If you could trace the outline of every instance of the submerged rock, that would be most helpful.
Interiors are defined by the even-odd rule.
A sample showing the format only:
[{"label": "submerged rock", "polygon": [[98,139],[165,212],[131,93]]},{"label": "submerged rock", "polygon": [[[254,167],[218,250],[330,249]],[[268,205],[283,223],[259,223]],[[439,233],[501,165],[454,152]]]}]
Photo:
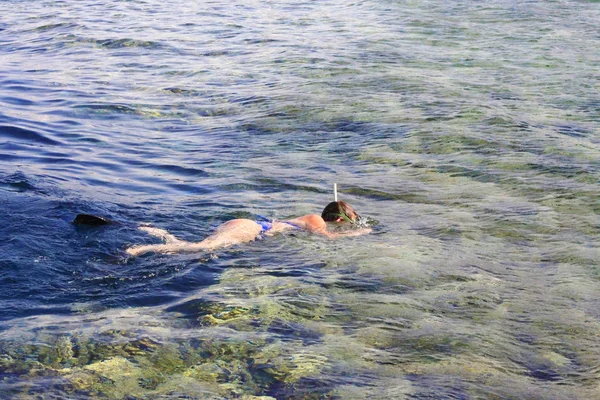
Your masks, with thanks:
[{"label": "submerged rock", "polygon": [[93,215],[89,214],[78,214],[73,222],[74,224],[94,226],[99,226],[111,224],[114,222],[107,218]]},{"label": "submerged rock", "polygon": [[83,370],[93,372],[97,379],[90,379],[90,377],[85,377],[80,374],[76,375],[80,383],[84,385],[79,389],[89,389],[106,394],[111,398],[123,398],[126,396],[134,396],[142,390],[139,385],[139,381],[143,376],[143,371],[130,361],[122,357],[115,357],[109,359],[97,362],[83,367]]}]

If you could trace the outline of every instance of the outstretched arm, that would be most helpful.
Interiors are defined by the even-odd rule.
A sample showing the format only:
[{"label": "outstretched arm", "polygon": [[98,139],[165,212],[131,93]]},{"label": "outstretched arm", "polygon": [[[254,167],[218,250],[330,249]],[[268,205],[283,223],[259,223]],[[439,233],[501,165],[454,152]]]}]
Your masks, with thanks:
[{"label": "outstretched arm", "polygon": [[349,231],[337,232],[331,232],[324,230],[326,231],[320,232],[315,232],[324,235],[330,238],[349,237],[354,236],[358,236],[369,233],[373,230],[370,228],[360,228],[358,229],[354,229]]}]

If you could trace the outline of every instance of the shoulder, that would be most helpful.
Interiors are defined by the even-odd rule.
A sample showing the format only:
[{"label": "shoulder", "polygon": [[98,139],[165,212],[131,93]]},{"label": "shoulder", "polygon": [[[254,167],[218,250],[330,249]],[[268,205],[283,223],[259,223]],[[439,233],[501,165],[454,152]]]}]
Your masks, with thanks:
[{"label": "shoulder", "polygon": [[319,231],[323,231],[327,229],[327,224],[320,215],[316,214],[311,214],[302,216],[289,221],[297,224],[301,226],[305,229],[312,232]]}]

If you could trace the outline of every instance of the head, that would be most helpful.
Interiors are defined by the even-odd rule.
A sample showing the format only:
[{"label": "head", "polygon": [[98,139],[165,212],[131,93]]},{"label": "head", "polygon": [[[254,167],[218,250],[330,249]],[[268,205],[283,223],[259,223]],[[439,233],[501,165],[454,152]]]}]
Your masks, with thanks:
[{"label": "head", "polygon": [[342,201],[338,201],[329,203],[324,209],[321,216],[325,221],[330,222],[341,222],[348,221],[353,223],[359,220],[359,216],[350,205]]}]

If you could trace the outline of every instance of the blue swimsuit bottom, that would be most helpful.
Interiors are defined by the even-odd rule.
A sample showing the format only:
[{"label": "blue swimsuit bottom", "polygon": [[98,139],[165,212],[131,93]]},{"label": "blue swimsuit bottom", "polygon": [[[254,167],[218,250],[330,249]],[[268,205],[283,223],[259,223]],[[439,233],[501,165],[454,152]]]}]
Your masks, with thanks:
[{"label": "blue swimsuit bottom", "polygon": [[[268,219],[265,217],[258,215],[258,219],[255,222],[260,225],[261,225],[262,230],[261,228],[260,234],[262,234],[272,229],[273,223],[273,221]],[[281,222],[287,224],[297,229],[302,229],[301,227],[297,225],[290,222],[287,222],[283,221]]]},{"label": "blue swimsuit bottom", "polygon": [[261,225],[261,234],[272,229],[272,222],[268,221],[260,220],[256,220],[258,221],[254,221],[258,224]]}]

